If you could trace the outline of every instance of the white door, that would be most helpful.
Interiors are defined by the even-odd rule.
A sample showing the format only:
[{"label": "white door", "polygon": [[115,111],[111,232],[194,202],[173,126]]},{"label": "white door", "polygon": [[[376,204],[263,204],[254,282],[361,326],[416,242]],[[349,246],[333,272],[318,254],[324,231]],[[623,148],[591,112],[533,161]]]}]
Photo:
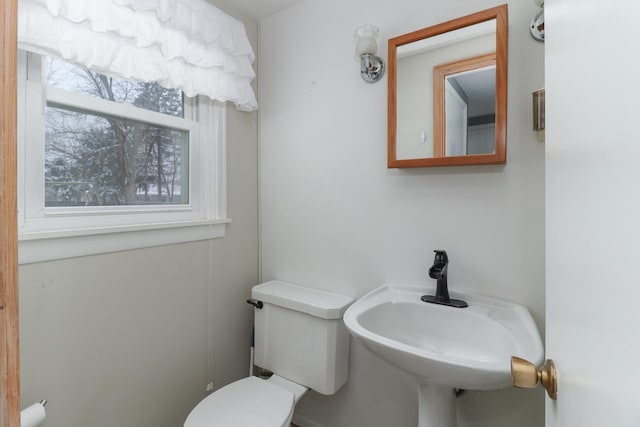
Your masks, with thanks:
[{"label": "white door", "polygon": [[466,154],[467,138],[467,104],[450,82],[447,77],[445,80],[445,118],[446,126],[445,135],[446,141],[445,145],[446,151],[446,156],[457,156]]},{"label": "white door", "polygon": [[640,2],[629,0],[546,0],[545,9],[546,124],[546,355],[555,361],[559,376],[557,401],[546,400],[546,427],[640,427],[640,135],[638,128],[640,113]]}]

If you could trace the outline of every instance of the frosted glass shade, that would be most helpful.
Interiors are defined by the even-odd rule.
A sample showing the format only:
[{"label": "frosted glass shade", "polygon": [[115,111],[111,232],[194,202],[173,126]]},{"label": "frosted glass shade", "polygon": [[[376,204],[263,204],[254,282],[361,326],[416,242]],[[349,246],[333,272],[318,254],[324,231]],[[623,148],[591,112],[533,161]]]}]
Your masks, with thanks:
[{"label": "frosted glass shade", "polygon": [[377,52],[377,41],[376,39],[379,33],[379,29],[373,25],[367,24],[356,29],[354,33],[354,39],[356,42],[356,52],[357,56],[361,56],[365,54],[371,54],[375,55]]}]

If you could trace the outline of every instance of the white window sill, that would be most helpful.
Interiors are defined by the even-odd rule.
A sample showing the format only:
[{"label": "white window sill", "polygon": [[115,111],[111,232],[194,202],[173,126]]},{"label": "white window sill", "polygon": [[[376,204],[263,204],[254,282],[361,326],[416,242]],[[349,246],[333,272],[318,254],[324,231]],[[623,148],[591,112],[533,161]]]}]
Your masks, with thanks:
[{"label": "white window sill", "polygon": [[147,224],[106,227],[77,230],[63,230],[20,233],[19,238],[19,247],[18,258],[19,264],[26,264],[114,252],[195,241],[224,237],[227,223],[232,222],[228,219],[210,221],[190,221],[152,225]]}]

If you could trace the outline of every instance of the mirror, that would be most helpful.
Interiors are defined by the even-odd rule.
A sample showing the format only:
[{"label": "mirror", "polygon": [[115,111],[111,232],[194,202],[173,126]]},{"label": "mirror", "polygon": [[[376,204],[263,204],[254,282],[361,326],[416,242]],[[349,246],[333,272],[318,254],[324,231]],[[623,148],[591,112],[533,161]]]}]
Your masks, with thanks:
[{"label": "mirror", "polygon": [[508,13],[506,4],[389,39],[388,72],[388,168],[492,164],[506,163],[507,77],[507,53]]}]

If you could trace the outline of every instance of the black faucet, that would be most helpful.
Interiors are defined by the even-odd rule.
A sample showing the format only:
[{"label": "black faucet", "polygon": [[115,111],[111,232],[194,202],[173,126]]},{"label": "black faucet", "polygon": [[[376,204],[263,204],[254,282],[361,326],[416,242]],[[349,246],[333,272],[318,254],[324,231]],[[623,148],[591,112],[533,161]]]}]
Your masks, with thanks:
[{"label": "black faucet", "polygon": [[448,292],[447,273],[449,260],[446,251],[442,250],[435,250],[434,264],[429,270],[429,276],[437,280],[436,295],[425,295],[421,297],[421,301],[459,308],[463,308],[469,305],[464,301],[450,298]]}]

